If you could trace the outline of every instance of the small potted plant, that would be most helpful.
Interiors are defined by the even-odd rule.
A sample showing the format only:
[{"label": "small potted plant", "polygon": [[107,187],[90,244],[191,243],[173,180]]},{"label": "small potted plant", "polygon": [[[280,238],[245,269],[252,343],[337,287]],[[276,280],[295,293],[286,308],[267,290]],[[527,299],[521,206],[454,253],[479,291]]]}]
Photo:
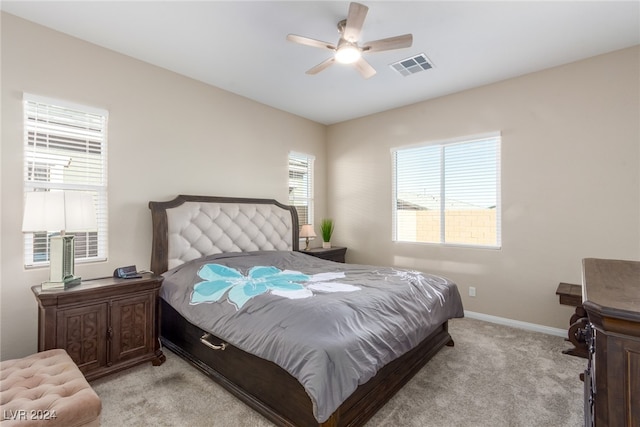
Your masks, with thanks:
[{"label": "small potted plant", "polygon": [[333,220],[329,218],[326,218],[321,220],[321,232],[323,241],[322,248],[331,248],[331,238],[334,228],[334,224]]}]

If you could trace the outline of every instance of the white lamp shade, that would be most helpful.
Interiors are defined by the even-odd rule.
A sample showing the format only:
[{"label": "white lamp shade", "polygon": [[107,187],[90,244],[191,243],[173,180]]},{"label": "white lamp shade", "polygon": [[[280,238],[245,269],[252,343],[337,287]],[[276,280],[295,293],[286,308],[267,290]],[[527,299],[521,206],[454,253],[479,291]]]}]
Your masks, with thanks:
[{"label": "white lamp shade", "polygon": [[316,235],[314,231],[313,226],[309,224],[304,224],[306,225],[303,225],[300,231],[300,235],[298,235],[302,238],[307,238],[316,237]]},{"label": "white lamp shade", "polygon": [[97,231],[97,222],[95,206],[92,195],[86,192],[66,191],[38,191],[26,193],[22,232],[51,231]]},{"label": "white lamp shade", "polygon": [[65,192],[65,217],[66,231],[97,231],[97,217],[93,197],[90,193],[82,192]]},{"label": "white lamp shade", "polygon": [[345,64],[350,64],[355,62],[360,59],[361,53],[357,46],[350,44],[345,44],[339,47],[335,54],[335,60],[340,63]]}]

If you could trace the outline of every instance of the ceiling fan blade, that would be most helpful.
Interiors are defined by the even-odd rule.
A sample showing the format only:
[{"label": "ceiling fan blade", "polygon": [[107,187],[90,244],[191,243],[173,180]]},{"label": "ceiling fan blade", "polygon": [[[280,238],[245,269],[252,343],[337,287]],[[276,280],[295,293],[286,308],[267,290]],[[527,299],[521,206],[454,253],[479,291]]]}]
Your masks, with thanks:
[{"label": "ceiling fan blade", "polygon": [[333,44],[326,42],[297,35],[293,34],[287,34],[287,40],[300,44],[314,47],[332,50],[336,50],[336,48]]},{"label": "ceiling fan blade", "polygon": [[359,60],[354,63],[354,64],[356,68],[365,79],[367,79],[375,75],[376,71],[365,59],[361,57]]},{"label": "ceiling fan blade", "polygon": [[314,75],[322,71],[327,68],[335,62],[335,57],[331,57],[326,60],[306,71],[306,74],[313,75]]},{"label": "ceiling fan blade", "polygon": [[376,52],[411,47],[413,40],[412,34],[406,34],[404,35],[398,36],[364,43],[362,48],[363,52]]},{"label": "ceiling fan blade", "polygon": [[357,42],[360,36],[361,31],[368,11],[368,6],[353,2],[350,5],[345,27],[343,34],[343,38],[351,42]]}]

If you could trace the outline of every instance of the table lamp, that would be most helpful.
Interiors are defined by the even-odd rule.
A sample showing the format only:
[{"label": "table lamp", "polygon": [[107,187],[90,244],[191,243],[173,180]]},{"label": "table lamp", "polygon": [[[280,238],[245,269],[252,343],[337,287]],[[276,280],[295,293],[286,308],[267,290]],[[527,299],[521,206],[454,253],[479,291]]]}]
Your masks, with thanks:
[{"label": "table lamp", "polygon": [[75,253],[74,235],[65,235],[66,232],[97,231],[97,220],[93,197],[90,193],[77,191],[34,191],[26,193],[22,232],[59,232],[59,235],[53,235],[49,236],[50,246],[50,274],[49,281],[42,284],[43,289],[63,289],[79,283],[81,278],[74,275]]},{"label": "table lamp", "polygon": [[305,239],[306,245],[305,250],[308,251],[309,249],[309,245],[310,239],[312,239],[316,237],[316,235],[314,231],[313,226],[309,224],[306,224],[301,227],[300,233],[300,237]]}]

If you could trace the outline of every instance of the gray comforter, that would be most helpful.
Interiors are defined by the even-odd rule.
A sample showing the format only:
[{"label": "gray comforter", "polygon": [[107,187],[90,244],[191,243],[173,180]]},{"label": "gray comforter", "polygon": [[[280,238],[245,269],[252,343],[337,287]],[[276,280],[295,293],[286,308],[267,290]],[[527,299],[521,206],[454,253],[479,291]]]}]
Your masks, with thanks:
[{"label": "gray comforter", "polygon": [[447,319],[463,316],[462,302],[456,285],[444,278],[408,270],[337,263],[316,258],[297,252],[276,252],[222,253],[195,260],[165,272],[160,296],[191,323],[241,349],[277,364],[300,381],[313,402],[314,414],[319,423],[324,422],[357,387],[372,378],[380,368],[412,349]]}]

